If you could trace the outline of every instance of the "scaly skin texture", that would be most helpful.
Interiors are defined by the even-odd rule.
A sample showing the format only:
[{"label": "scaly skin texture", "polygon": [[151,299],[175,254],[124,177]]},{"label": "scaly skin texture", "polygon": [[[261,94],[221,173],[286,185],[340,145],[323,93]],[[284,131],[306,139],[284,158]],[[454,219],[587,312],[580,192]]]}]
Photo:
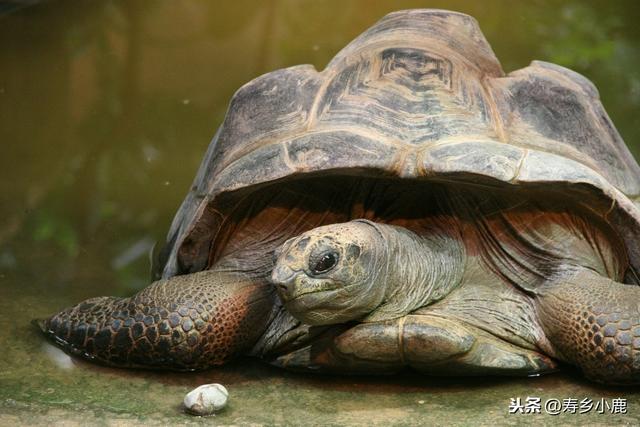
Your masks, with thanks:
[{"label": "scaly skin texture", "polygon": [[[336,324],[354,320],[365,322],[377,322],[401,317],[419,308],[430,304],[443,298],[459,285],[464,267],[464,252],[459,242],[446,235],[422,237],[405,228],[360,219],[345,223],[333,224],[316,228],[286,242],[278,252],[277,260],[271,278],[287,308],[293,316],[310,325]],[[318,259],[327,254],[335,254],[335,262],[327,270],[320,272],[313,271]]]},{"label": "scaly skin texture", "polygon": [[536,297],[538,316],[547,336],[561,359],[579,366],[587,377],[595,381],[613,384],[631,384],[640,382],[640,287],[618,283],[591,272],[584,271],[577,274],[563,283],[551,283],[540,289],[540,296]]},{"label": "scaly skin texture", "polygon": [[[429,373],[539,373],[554,369],[554,365],[535,350],[542,349],[549,355],[578,366],[591,380],[616,384],[635,384],[640,382],[640,286],[622,284],[591,269],[567,262],[552,263],[555,257],[541,257],[554,273],[548,277],[538,274],[539,282],[531,281],[531,290],[520,289],[521,298],[498,292],[500,276],[487,269],[475,268],[468,258],[465,265],[454,262],[441,263],[449,270],[466,269],[461,286],[469,288],[469,293],[458,292],[440,305],[430,305],[450,292],[448,277],[428,262],[412,262],[398,250],[388,251],[393,255],[388,259],[385,251],[363,250],[359,253],[368,256],[363,260],[356,259],[347,264],[335,263],[332,268],[319,273],[309,272],[304,266],[314,264],[314,251],[297,250],[295,243],[285,246],[276,263],[271,280],[280,288],[284,285],[286,291],[297,276],[296,291],[309,298],[300,307],[301,313],[293,313],[306,319],[320,308],[328,307],[335,310],[336,318],[328,308],[323,311],[322,324],[340,323],[348,311],[374,298],[368,291],[368,283],[358,287],[361,279],[369,280],[364,274],[386,263],[400,267],[387,267],[384,279],[375,286],[387,286],[385,294],[414,301],[421,290],[433,299],[424,302],[419,310],[409,307],[408,312],[400,313],[399,328],[392,323],[367,323],[356,326],[336,339],[335,346],[324,346],[331,351],[323,353],[318,345],[296,351],[295,357],[282,358],[282,366],[326,365],[333,369],[331,356],[354,369],[361,365],[366,369],[388,369],[404,363]],[[349,224],[359,224],[355,222],[320,227],[302,235],[308,247],[331,238],[321,249],[339,252],[341,247],[354,242]],[[503,342],[499,329],[491,325],[491,321],[510,322],[523,320],[533,323],[520,338],[534,338],[532,352]],[[350,298],[309,284],[305,279],[310,274],[314,278],[350,277],[351,283],[336,282],[335,287],[352,286]],[[391,246],[393,241],[412,234],[402,228],[379,224],[375,226],[391,239],[375,240],[370,246],[381,244]],[[522,242],[533,235],[538,237],[538,246],[525,255],[530,258],[545,253],[546,235],[534,232],[546,229],[541,226],[532,230],[520,229]],[[412,238],[416,245],[411,248],[422,253],[441,252],[433,240],[416,236]],[[483,302],[495,297],[494,306],[503,317],[491,317]],[[578,247],[580,234],[565,235],[563,244]],[[562,236],[565,228],[547,227],[550,236]],[[596,267],[603,267],[595,256],[586,260]],[[515,306],[501,305],[503,297],[512,301]],[[521,315],[529,310],[534,311],[530,319]],[[364,263],[364,268],[353,270],[358,261]],[[474,316],[481,316],[485,321],[474,321]],[[467,342],[477,342],[475,346],[462,345]],[[431,282],[442,287],[430,289]],[[378,310],[374,300],[368,305]],[[514,307],[524,310],[519,316]],[[487,281],[491,287],[486,288],[482,281]]]},{"label": "scaly skin texture", "polygon": [[131,298],[102,297],[90,299],[63,311],[46,320],[39,322],[41,328],[67,351],[104,364],[121,367],[139,367],[184,370],[202,369],[223,363],[233,356],[247,351],[261,335],[269,322],[274,302],[274,292],[268,285],[251,280],[243,274],[213,271],[206,271],[155,282]]}]

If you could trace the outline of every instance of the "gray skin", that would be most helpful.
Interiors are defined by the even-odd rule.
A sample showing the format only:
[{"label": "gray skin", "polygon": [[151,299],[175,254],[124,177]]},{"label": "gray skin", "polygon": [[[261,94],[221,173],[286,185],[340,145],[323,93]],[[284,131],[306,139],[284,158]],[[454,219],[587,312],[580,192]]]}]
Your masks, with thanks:
[{"label": "gray skin", "polygon": [[[155,282],[130,298],[102,297],[89,299],[38,322],[45,334],[70,353],[111,366],[182,370],[205,369],[248,354],[280,367],[314,372],[387,373],[410,367],[432,374],[476,375],[480,374],[529,375],[554,370],[558,359],[579,366],[591,378],[601,382],[638,383],[640,332],[638,285],[640,268],[640,169],[608,117],[591,82],[567,68],[539,61],[506,75],[473,17],[440,10],[408,10],[389,14],[341,50],[322,72],[307,64],[263,74],[238,90],[169,231],[167,242],[154,267]],[[357,229],[331,239],[341,245],[342,285],[309,277],[278,295],[271,276],[287,285],[288,271],[305,258],[297,236],[314,229],[355,220]],[[273,253],[284,252],[275,273]]]},{"label": "gray skin", "polygon": [[365,220],[356,220],[348,223],[319,227],[289,240],[277,251],[278,257],[271,279],[288,311],[302,322],[312,325],[324,325],[342,323],[354,320],[371,322],[395,319],[441,299],[461,283],[464,261],[464,250],[457,240],[441,236],[432,239],[421,237],[401,227],[379,224]]},{"label": "gray skin", "polygon": [[[638,382],[640,374],[640,288],[616,283],[616,251],[596,228],[591,229],[571,214],[555,221],[535,221],[523,229],[521,214],[507,214],[502,217],[518,232],[519,243],[505,241],[506,253],[495,257],[516,262],[502,272],[527,275],[526,269],[513,266],[544,258],[538,269],[552,269],[555,273],[513,282],[493,271],[481,257],[469,255],[465,249],[473,238],[460,242],[437,230],[427,230],[421,235],[401,227],[362,220],[319,227],[287,241],[277,252],[277,260],[271,278],[287,310],[302,322],[313,325],[325,325],[356,321],[363,323],[344,334],[336,343],[335,352],[352,361],[373,361],[408,365],[428,373],[455,374],[475,372],[490,373],[543,373],[555,369],[556,363],[544,355],[579,366],[588,377],[597,381],[625,384]],[[582,255],[571,260],[566,258],[569,249]],[[594,295],[606,297],[596,305]]]}]

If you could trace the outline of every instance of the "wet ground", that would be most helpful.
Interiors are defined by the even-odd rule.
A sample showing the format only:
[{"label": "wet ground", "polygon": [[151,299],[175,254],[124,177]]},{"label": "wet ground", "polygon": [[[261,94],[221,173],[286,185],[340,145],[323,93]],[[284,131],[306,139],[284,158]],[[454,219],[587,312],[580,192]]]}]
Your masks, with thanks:
[{"label": "wet ground", "polygon": [[[603,387],[588,383],[573,371],[536,378],[434,379],[409,373],[392,377],[312,377],[285,372],[245,359],[226,367],[194,375],[110,369],[71,359],[46,343],[29,322],[89,297],[101,295],[129,295],[148,284],[148,254],[155,241],[161,241],[234,91],[251,78],[274,69],[307,62],[321,68],[345,44],[390,10],[415,7],[445,7],[475,15],[507,72],[527,65],[533,58],[556,62],[586,74],[599,88],[603,103],[634,155],[640,154],[640,18],[635,2],[534,1],[526,2],[494,1],[237,1],[232,2],[110,1],[92,2],[54,1],[23,7],[26,2],[0,5],[0,289],[0,425],[28,424],[45,425],[197,424],[242,425],[640,425],[640,389]],[[216,418],[200,419],[185,415],[179,406],[186,391],[208,381],[223,383],[230,392],[230,405]],[[541,399],[541,414],[509,414],[510,400],[519,398],[524,405],[528,397]],[[545,413],[544,403],[576,399],[576,415],[567,411],[555,416]],[[626,398],[627,414],[612,414],[622,401]]]},{"label": "wet ground", "polygon": [[[255,360],[241,360],[227,367],[199,373],[173,373],[111,369],[72,359],[44,341],[28,321],[44,312],[50,312],[67,303],[68,297],[51,297],[42,303],[42,295],[48,284],[46,278],[34,278],[28,289],[15,291],[23,279],[6,275],[2,280],[0,337],[3,347],[0,356],[0,425],[11,425],[15,423],[82,425],[157,424],[276,425],[509,425],[540,425],[560,423],[566,425],[638,425],[640,421],[640,391],[623,388],[600,387],[587,382],[572,372],[533,378],[513,378],[437,379],[409,373],[391,377],[331,377],[300,375],[269,367]],[[197,385],[213,382],[223,383],[231,393],[228,407],[212,419],[197,418],[184,414],[180,404],[184,395]],[[541,398],[541,414],[509,414],[511,399],[520,398],[524,406],[528,396]],[[557,399],[562,403],[569,398],[578,398],[577,413],[546,414],[544,404],[551,399]],[[626,399],[628,414],[612,414],[612,406],[616,398]],[[586,413],[588,407],[583,398],[590,399],[594,407]],[[5,291],[8,287],[15,290],[9,294]],[[555,412],[549,405],[546,411]],[[605,404],[597,408],[603,398]]]}]

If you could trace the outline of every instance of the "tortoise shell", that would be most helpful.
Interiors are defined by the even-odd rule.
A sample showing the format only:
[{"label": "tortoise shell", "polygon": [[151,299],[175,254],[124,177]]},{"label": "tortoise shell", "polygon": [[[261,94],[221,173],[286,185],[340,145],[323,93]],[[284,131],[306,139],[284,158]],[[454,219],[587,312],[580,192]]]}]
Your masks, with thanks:
[{"label": "tortoise shell", "polygon": [[261,188],[304,176],[381,176],[405,179],[456,182],[483,182],[515,187],[552,188],[606,220],[619,234],[627,248],[633,269],[640,272],[639,220],[640,170],[603,108],[596,87],[583,76],[557,65],[534,60],[530,66],[506,75],[472,16],[439,10],[409,10],[389,14],[339,52],[321,73],[310,65],[295,66],[265,74],[244,85],[234,94],[225,118],[208,149],[192,187],[171,225],[163,263],[163,277],[206,269],[212,263],[211,250],[226,218],[224,210]]}]

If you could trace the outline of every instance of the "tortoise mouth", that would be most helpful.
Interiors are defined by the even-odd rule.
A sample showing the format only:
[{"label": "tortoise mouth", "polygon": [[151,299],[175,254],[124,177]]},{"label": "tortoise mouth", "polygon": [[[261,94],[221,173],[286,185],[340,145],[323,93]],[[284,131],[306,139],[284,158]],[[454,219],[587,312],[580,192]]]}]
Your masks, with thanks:
[{"label": "tortoise mouth", "polygon": [[307,299],[312,295],[316,295],[320,293],[333,291],[337,289],[337,287],[331,287],[333,288],[319,289],[307,290],[301,291],[293,295],[283,298],[283,302],[287,305],[295,304],[303,301]]},{"label": "tortoise mouth", "polygon": [[337,290],[343,286],[342,284],[330,282],[320,282],[322,283],[307,284],[303,286],[305,287],[296,286],[292,292],[287,292],[284,299],[286,303],[292,302],[300,299],[303,297],[324,292],[328,292]]},{"label": "tortoise mouth", "polygon": [[315,318],[318,312],[326,311],[329,312],[340,311],[340,303],[341,299],[339,297],[340,289],[335,288],[330,290],[309,291],[298,295],[284,303],[286,309],[295,317],[304,322],[311,324],[318,323],[311,319]]},{"label": "tortoise mouth", "polygon": [[288,304],[307,296],[324,292],[334,291],[344,286],[344,284],[331,280],[326,279],[317,281],[308,279],[303,271],[294,271],[277,266],[273,269],[270,281],[275,287],[279,296],[284,303]]}]

